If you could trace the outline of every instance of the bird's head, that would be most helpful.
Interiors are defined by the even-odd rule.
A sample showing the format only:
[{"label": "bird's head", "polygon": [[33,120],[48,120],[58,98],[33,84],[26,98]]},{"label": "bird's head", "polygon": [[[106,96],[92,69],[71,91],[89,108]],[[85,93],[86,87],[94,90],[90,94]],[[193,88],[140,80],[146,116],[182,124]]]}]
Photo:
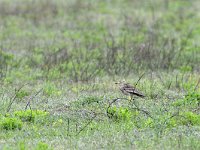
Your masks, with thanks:
[{"label": "bird's head", "polygon": [[117,85],[121,85],[127,82],[124,80],[120,81],[114,83]]}]

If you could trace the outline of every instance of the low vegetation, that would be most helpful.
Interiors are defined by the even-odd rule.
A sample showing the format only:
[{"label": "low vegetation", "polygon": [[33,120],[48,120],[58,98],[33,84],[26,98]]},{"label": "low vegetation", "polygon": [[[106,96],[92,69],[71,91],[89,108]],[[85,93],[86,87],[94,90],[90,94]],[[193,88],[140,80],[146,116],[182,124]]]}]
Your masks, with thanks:
[{"label": "low vegetation", "polygon": [[[109,0],[105,1],[99,0],[92,1],[88,0],[82,1],[26,0],[0,0],[0,113],[0,149],[18,149],[23,150],[27,149],[40,150],[63,149],[194,149],[200,149],[199,135],[200,131],[200,47],[199,43],[200,35],[199,21],[200,17],[200,2],[196,0],[189,1],[183,0],[157,0],[151,1],[139,0]],[[145,98],[136,97],[132,100],[121,93],[114,83],[123,79],[139,89],[145,94]]]}]

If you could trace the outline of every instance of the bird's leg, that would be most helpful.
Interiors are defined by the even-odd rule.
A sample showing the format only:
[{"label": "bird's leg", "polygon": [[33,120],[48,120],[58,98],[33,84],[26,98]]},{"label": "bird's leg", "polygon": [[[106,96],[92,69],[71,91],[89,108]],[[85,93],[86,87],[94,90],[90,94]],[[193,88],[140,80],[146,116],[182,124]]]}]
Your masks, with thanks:
[{"label": "bird's leg", "polygon": [[131,101],[134,100],[134,99],[133,95],[130,95]]},{"label": "bird's leg", "polygon": [[131,103],[132,99],[133,95],[132,97],[131,93],[128,97],[128,99]]}]

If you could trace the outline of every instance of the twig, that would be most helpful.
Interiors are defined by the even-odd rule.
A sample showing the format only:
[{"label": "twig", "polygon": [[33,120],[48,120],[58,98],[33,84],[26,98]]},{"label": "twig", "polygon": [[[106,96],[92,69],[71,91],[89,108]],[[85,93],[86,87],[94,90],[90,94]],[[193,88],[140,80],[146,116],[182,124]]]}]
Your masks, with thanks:
[{"label": "twig", "polygon": [[77,136],[91,123],[97,116],[98,115],[94,112],[93,111],[94,115],[91,119],[84,127],[79,130],[79,132],[75,135]]},{"label": "twig", "polygon": [[109,116],[109,109],[113,103],[114,103],[119,100],[129,100],[126,98],[115,98],[117,99],[113,99],[109,104],[106,111],[107,112],[107,116]]},{"label": "twig", "polygon": [[9,103],[7,110],[7,114],[10,110],[12,105],[17,97],[17,93],[25,86],[29,83],[26,83],[24,84],[20,87],[18,87],[20,88],[16,90],[15,88],[15,94],[11,100],[10,101],[10,105]]},{"label": "twig", "polygon": [[200,77],[195,87],[194,91],[196,91],[200,83]]},{"label": "twig", "polygon": [[[129,100],[126,98],[117,98],[115,99],[114,99],[110,102],[108,107],[107,108],[107,115],[109,118],[109,109],[113,103],[114,103],[119,100]],[[149,116],[149,117],[153,119],[153,118],[149,112],[140,108],[134,103],[133,103],[135,107],[137,110],[142,112]]]},{"label": "twig", "polygon": [[67,134],[69,137],[70,129],[70,121],[68,117],[67,122],[68,126],[67,127],[67,132],[68,130]]},{"label": "twig", "polygon": [[[177,116],[181,116],[179,113],[179,108],[177,112],[176,112],[166,119],[165,118],[165,123],[169,120]],[[182,117],[184,117],[183,115]]]},{"label": "twig", "polygon": [[139,78],[134,87],[135,89],[137,85],[142,78],[145,74],[144,72]]},{"label": "twig", "polygon": [[30,110],[31,108],[30,103],[32,99],[33,101],[33,97],[34,99],[43,89],[42,87],[36,94],[30,97],[26,105],[25,109],[26,111],[29,105]]},{"label": "twig", "polygon": [[136,109],[137,110],[144,113],[145,114],[151,118],[154,119],[149,112],[140,108],[134,103],[133,103]]}]

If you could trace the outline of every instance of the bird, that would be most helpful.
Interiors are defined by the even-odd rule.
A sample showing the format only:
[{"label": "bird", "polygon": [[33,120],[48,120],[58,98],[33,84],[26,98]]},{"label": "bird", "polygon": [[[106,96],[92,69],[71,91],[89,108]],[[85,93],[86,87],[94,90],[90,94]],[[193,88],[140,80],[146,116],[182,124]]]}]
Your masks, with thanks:
[{"label": "bird", "polygon": [[119,85],[119,88],[121,92],[125,95],[130,95],[132,101],[134,95],[139,96],[137,97],[144,98],[145,96],[145,95],[139,91],[134,87],[128,83],[125,82],[125,81],[121,81],[119,82],[115,82],[115,84]]}]

